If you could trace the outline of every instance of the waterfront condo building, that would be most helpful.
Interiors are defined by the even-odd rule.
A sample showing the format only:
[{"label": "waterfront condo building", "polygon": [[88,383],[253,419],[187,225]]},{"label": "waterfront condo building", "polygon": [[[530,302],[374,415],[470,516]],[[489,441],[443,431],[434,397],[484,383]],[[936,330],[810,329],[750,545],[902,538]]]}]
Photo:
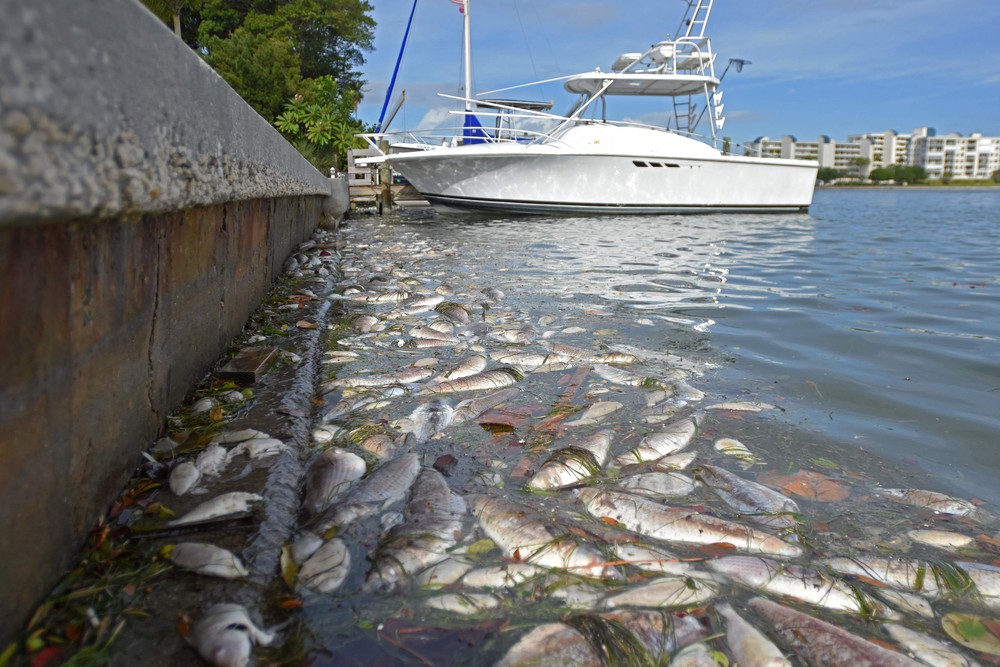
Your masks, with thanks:
[{"label": "waterfront condo building", "polygon": [[817,160],[822,167],[831,167],[864,177],[874,169],[900,165],[922,166],[931,179],[952,178],[956,180],[989,179],[1000,167],[1000,137],[986,137],[979,133],[964,136],[954,133],[938,136],[933,128],[916,128],[911,134],[900,134],[892,130],[880,132],[850,135],[845,143],[822,136],[815,142],[800,142],[795,137],[787,135],[779,139],[760,137],[747,145],[748,154],[759,156]]}]

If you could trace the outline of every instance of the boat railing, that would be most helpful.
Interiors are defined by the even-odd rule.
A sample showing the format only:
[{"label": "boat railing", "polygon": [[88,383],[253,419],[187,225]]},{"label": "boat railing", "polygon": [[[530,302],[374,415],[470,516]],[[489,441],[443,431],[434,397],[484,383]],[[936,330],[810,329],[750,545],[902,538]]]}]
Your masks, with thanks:
[{"label": "boat railing", "polygon": [[624,54],[614,63],[613,70],[619,72],[658,74],[712,74],[716,55],[712,50],[709,38],[689,39],[682,38],[675,40],[660,41],[643,54]]}]

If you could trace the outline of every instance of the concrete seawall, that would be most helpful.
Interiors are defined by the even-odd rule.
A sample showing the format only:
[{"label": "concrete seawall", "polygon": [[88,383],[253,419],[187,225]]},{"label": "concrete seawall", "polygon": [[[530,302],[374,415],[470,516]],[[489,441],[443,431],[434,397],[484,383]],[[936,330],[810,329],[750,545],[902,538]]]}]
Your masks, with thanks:
[{"label": "concrete seawall", "polygon": [[161,426],[164,416],[217,361],[278,274],[285,257],[320,224],[335,222],[347,209],[347,182],[331,181],[312,167],[184,44],[135,0],[10,0],[0,24],[0,370],[0,588],[0,643],[13,636],[68,565]]}]

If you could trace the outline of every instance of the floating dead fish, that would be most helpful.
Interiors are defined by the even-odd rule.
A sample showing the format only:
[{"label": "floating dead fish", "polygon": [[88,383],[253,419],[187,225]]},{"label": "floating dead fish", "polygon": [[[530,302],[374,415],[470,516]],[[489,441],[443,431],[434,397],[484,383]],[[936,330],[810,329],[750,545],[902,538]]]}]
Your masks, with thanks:
[{"label": "floating dead fish", "polygon": [[690,452],[683,452],[667,456],[657,460],[655,464],[654,469],[658,471],[668,472],[685,470],[694,462],[697,457],[697,453],[692,451]]},{"label": "floating dead fish", "polygon": [[937,513],[961,516],[971,516],[977,512],[976,506],[971,502],[935,492],[917,489],[875,489],[876,494],[906,505],[927,509]]},{"label": "floating dead fish", "polygon": [[938,596],[945,590],[957,587],[964,588],[969,584],[968,577],[955,567],[941,562],[932,563],[907,557],[860,556],[856,558],[841,557],[827,559],[821,562],[834,571],[841,574],[860,576],[894,588],[915,592],[932,597]]},{"label": "floating dead fish", "polygon": [[394,441],[388,435],[382,434],[374,434],[364,439],[359,445],[360,448],[373,454],[381,459],[386,459],[392,457],[396,449]]},{"label": "floating dead fish", "polygon": [[377,549],[372,559],[373,565],[365,583],[365,590],[387,592],[406,582],[407,578],[428,566],[445,558],[447,549],[455,545],[461,534],[462,524],[467,508],[462,497],[452,492],[443,476],[434,469],[422,469],[414,484],[402,522],[390,530]]},{"label": "floating dead fish", "polygon": [[374,331],[381,321],[377,317],[370,315],[361,315],[352,319],[352,324],[360,333],[370,333]]},{"label": "floating dead fish", "polygon": [[417,585],[428,588],[437,588],[455,583],[462,579],[464,575],[473,568],[473,564],[458,557],[449,557],[430,566],[415,575],[413,579]]},{"label": "floating dead fish", "polygon": [[363,302],[373,304],[399,304],[413,297],[412,293],[404,291],[380,292],[363,292],[352,294],[347,298],[352,301]]},{"label": "floating dead fish", "polygon": [[748,602],[751,608],[768,623],[769,628],[811,664],[838,665],[857,667],[918,667],[919,663],[900,653],[895,652],[868,641],[834,625],[763,598],[757,597]]},{"label": "floating dead fish", "polygon": [[612,430],[602,430],[584,438],[574,439],[574,444],[568,447],[561,448],[551,454],[528,483],[528,487],[535,490],[553,490],[569,488],[598,475],[607,458],[613,435]]},{"label": "floating dead fish", "polygon": [[743,443],[736,439],[732,438],[720,438],[714,444],[714,450],[743,462],[747,468],[751,465],[761,463],[761,460],[748,449]]},{"label": "floating dead fish", "polygon": [[546,567],[569,570],[574,573],[587,576],[616,578],[620,576],[614,568],[607,565],[604,556],[590,544],[582,543],[562,534],[526,506],[505,499],[481,495],[471,497],[474,514],[483,530],[500,548],[506,557]]},{"label": "floating dead fish", "polygon": [[673,615],[659,611],[635,610],[623,610],[600,614],[578,614],[565,617],[563,622],[541,625],[528,632],[500,660],[496,667],[530,666],[535,667],[596,667],[615,664],[658,664],[679,648],[699,640],[706,636],[706,631],[694,615]]},{"label": "floating dead fish", "polygon": [[706,409],[722,411],[747,412],[751,412],[755,413],[767,410],[773,410],[778,409],[777,406],[761,402],[725,402],[705,407]]},{"label": "floating dead fish", "polygon": [[503,299],[505,295],[502,291],[496,288],[488,287],[481,290],[481,294],[490,301],[497,302]]},{"label": "floating dead fish", "polygon": [[859,591],[816,570],[792,564],[785,564],[766,558],[747,556],[731,556],[711,560],[707,564],[712,571],[757,590],[788,597],[813,605],[838,611],[847,611],[869,615],[876,610],[877,604],[870,600]]},{"label": "floating dead fish", "polygon": [[638,496],[610,491],[601,491],[591,488],[583,488],[577,492],[591,515],[600,519],[607,517],[640,534],[667,541],[697,544],[727,543],[742,551],[782,556],[795,557],[802,554],[801,547],[786,542],[773,535],[739,524],[689,510],[664,506]]},{"label": "floating dead fish", "polygon": [[562,426],[567,427],[573,427],[598,424],[605,417],[619,410],[624,406],[621,403],[609,401],[599,401],[590,406],[573,421],[563,422]]},{"label": "floating dead fish", "polygon": [[425,606],[432,609],[463,615],[473,615],[498,608],[502,603],[501,599],[492,594],[469,592],[452,593],[435,596],[426,600]]},{"label": "floating dead fish", "polygon": [[775,528],[791,528],[798,524],[793,514],[800,512],[798,505],[792,500],[772,489],[734,474],[722,468],[702,464],[694,469],[693,474],[715,492],[727,505],[756,522]]},{"label": "floating dead fish", "polygon": [[738,665],[749,667],[791,667],[791,663],[774,644],[761,632],[736,613],[730,604],[718,604],[715,608],[722,617],[726,619],[726,640]]},{"label": "floating dead fish", "polygon": [[448,343],[457,344],[460,340],[452,335],[443,333],[424,325],[420,325],[410,329],[407,334],[413,338],[428,340],[442,341]]},{"label": "floating dead fish", "polygon": [[190,461],[183,461],[175,466],[172,470],[170,475],[169,484],[171,491],[178,496],[182,496],[192,489],[198,482],[201,478],[201,473],[194,463]]},{"label": "floating dead fish", "polygon": [[1000,567],[986,563],[968,562],[963,561],[954,563],[970,578],[974,585],[976,595],[981,599],[983,603],[992,608],[1000,608]]},{"label": "floating dead fish", "polygon": [[253,645],[271,646],[275,639],[275,635],[260,628],[250,619],[245,608],[237,604],[224,603],[212,606],[205,613],[192,627],[186,639],[205,661],[217,667],[245,667],[248,663]]},{"label": "floating dead fish", "polygon": [[697,428],[694,420],[688,417],[663,427],[660,431],[646,435],[638,446],[617,457],[616,462],[619,466],[658,460],[666,456],[674,454],[688,446],[696,434]]},{"label": "floating dead fish", "polygon": [[689,561],[679,558],[672,553],[661,547],[622,541],[614,543],[613,548],[617,559],[647,572],[658,572],[667,574],[684,575],[692,570],[692,565]]},{"label": "floating dead fish", "polygon": [[440,295],[435,295],[431,296],[420,296],[412,297],[400,303],[400,310],[407,315],[413,315],[434,310],[439,305],[444,302],[444,296]]},{"label": "floating dead fish", "polygon": [[906,612],[914,614],[930,619],[935,617],[934,611],[928,601],[918,595],[908,593],[890,588],[877,588],[874,593],[883,601]]},{"label": "floating dead fish", "polygon": [[190,524],[238,513],[249,511],[252,503],[259,502],[264,499],[258,494],[242,492],[230,492],[204,502],[193,509],[182,517],[169,521],[167,525],[176,526]]},{"label": "floating dead fish", "polygon": [[191,413],[198,414],[213,410],[217,405],[213,399],[208,397],[203,397],[195,402],[191,407]]},{"label": "floating dead fish", "polygon": [[[719,664],[712,655],[707,646],[702,641],[683,648],[673,655],[668,667],[718,667]],[[753,663],[747,663],[749,667],[753,667]]]},{"label": "floating dead fish", "polygon": [[952,645],[896,623],[884,623],[883,627],[892,639],[917,658],[920,662],[933,667],[978,667],[978,663],[963,655],[957,648]]},{"label": "floating dead fish", "polygon": [[537,336],[537,332],[529,325],[519,325],[511,327],[502,327],[493,331],[488,334],[489,338],[503,342],[524,345],[531,343]]},{"label": "floating dead fish", "polygon": [[186,542],[173,545],[169,548],[169,557],[172,562],[180,567],[199,574],[230,579],[244,578],[247,574],[245,566],[234,554],[227,550],[211,544],[196,542]]},{"label": "floating dead fish", "polygon": [[231,459],[242,454],[246,455],[253,460],[259,460],[277,455],[288,448],[281,440],[274,438],[254,438],[243,442],[229,452],[229,458]]},{"label": "floating dead fish", "polygon": [[515,368],[505,367],[476,374],[452,381],[446,381],[422,390],[417,394],[445,394],[478,391],[496,390],[508,387],[523,379],[523,374]]},{"label": "floating dead fish", "polygon": [[623,592],[608,596],[601,603],[602,609],[617,609],[623,607],[637,607],[658,608],[681,607],[700,604],[713,598],[718,593],[718,587],[710,582],[689,576],[670,576],[659,578],[650,583],[633,587]]},{"label": "floating dead fish", "polygon": [[491,354],[491,357],[501,364],[509,365],[528,372],[533,371],[547,364],[554,363],[563,363],[569,361],[569,357],[563,355],[553,354],[547,354],[519,351],[512,351],[507,349],[503,349]]},{"label": "floating dead fish", "polygon": [[627,365],[641,363],[639,358],[630,354],[619,352],[610,352],[592,355],[587,361],[600,364],[623,365]]},{"label": "floating dead fish", "polygon": [[331,449],[322,453],[312,464],[306,477],[305,486],[304,506],[314,514],[320,514],[326,511],[337,498],[348,490],[353,483],[365,474],[367,467],[363,459],[355,454],[339,449]]},{"label": "floating dead fish", "polygon": [[212,438],[209,444],[234,444],[257,438],[270,438],[268,434],[255,429],[243,429],[239,430],[222,432],[216,435]]},{"label": "floating dead fish", "polygon": [[226,450],[218,444],[214,444],[208,446],[198,454],[195,461],[195,465],[203,477],[218,477],[224,470],[228,461],[228,455]]},{"label": "floating dead fish", "polygon": [[549,571],[544,568],[529,563],[513,562],[500,565],[477,568],[469,571],[461,579],[463,585],[473,588],[504,589],[509,589],[545,575]]},{"label": "floating dead fish", "polygon": [[342,527],[358,519],[372,514],[406,497],[420,470],[419,456],[415,453],[409,453],[383,463],[357,485],[337,507],[332,521],[333,525]]},{"label": "floating dead fish", "polygon": [[462,361],[453,369],[443,374],[437,379],[440,381],[452,381],[479,374],[485,370],[487,366],[487,358],[481,355],[474,355]]},{"label": "floating dead fish", "polygon": [[692,478],[677,472],[653,472],[632,475],[625,477],[618,483],[618,487],[627,492],[652,498],[670,498],[687,496],[694,491],[695,483]]},{"label": "floating dead fish", "polygon": [[424,443],[431,437],[447,428],[451,424],[455,409],[447,399],[436,398],[422,404],[411,413],[410,418],[413,423],[412,437],[414,444]]},{"label": "floating dead fish", "polygon": [[345,543],[337,538],[332,538],[324,543],[304,561],[298,571],[297,582],[304,587],[322,593],[332,593],[338,590],[342,585],[349,573],[351,561],[349,552]]},{"label": "floating dead fish", "polygon": [[435,311],[456,322],[462,324],[469,324],[471,320],[470,311],[465,307],[456,303],[445,301],[434,307]]},{"label": "floating dead fish", "polygon": [[290,553],[293,560],[296,564],[301,565],[324,544],[324,540],[313,532],[309,531],[303,531],[295,540],[292,545]]},{"label": "floating dead fish", "polygon": [[910,530],[907,534],[913,541],[947,550],[957,550],[974,544],[975,540],[973,537],[949,531],[931,530]]},{"label": "floating dead fish", "polygon": [[432,371],[425,368],[414,368],[391,374],[376,374],[338,378],[324,385],[323,391],[328,392],[337,387],[361,388],[366,387],[388,387],[394,385],[405,385],[418,382],[432,375]]},{"label": "floating dead fish", "polygon": [[602,378],[614,384],[618,384],[636,387],[647,386],[655,384],[655,380],[647,377],[638,375],[615,367],[602,364],[593,364],[593,371]]},{"label": "floating dead fish", "polygon": [[347,431],[340,426],[324,424],[313,429],[312,434],[313,441],[319,444],[325,444],[333,441],[346,435]]}]

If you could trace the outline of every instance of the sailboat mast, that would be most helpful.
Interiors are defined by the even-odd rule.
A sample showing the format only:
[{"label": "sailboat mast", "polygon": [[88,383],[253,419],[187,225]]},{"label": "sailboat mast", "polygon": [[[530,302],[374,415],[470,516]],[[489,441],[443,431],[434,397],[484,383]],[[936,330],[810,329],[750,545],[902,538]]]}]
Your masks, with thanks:
[{"label": "sailboat mast", "polygon": [[464,17],[464,63],[465,85],[464,97],[466,98],[465,107],[466,114],[472,111],[472,99],[471,36],[471,29],[469,5],[469,0],[462,0],[462,6]]}]

